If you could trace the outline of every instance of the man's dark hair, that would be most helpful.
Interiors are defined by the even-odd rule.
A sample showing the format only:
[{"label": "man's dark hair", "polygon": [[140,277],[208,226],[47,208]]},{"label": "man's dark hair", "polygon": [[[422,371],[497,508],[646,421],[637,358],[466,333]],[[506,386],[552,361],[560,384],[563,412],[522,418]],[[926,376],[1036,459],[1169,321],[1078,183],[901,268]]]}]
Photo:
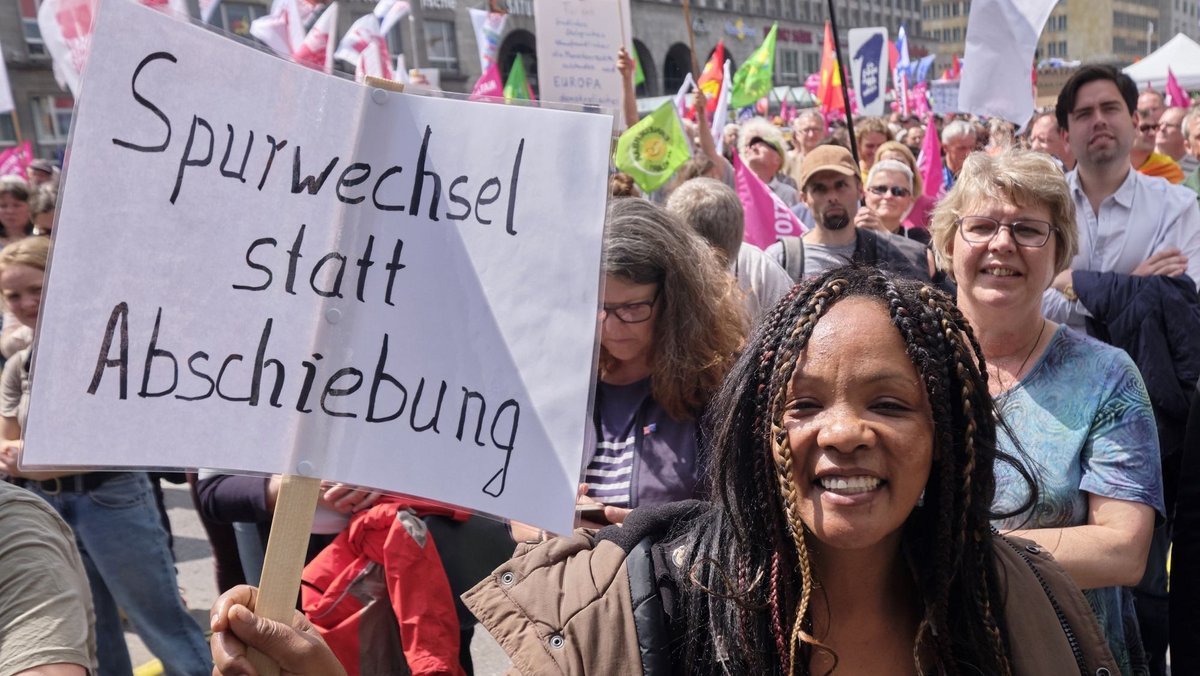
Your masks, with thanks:
[{"label": "man's dark hair", "polygon": [[1083,66],[1071,76],[1059,94],[1055,108],[1056,119],[1061,130],[1068,130],[1069,115],[1074,110],[1078,91],[1083,86],[1093,81],[1106,80],[1113,82],[1124,100],[1131,115],[1136,109],[1138,95],[1137,86],[1131,78],[1113,66],[1092,64]]}]

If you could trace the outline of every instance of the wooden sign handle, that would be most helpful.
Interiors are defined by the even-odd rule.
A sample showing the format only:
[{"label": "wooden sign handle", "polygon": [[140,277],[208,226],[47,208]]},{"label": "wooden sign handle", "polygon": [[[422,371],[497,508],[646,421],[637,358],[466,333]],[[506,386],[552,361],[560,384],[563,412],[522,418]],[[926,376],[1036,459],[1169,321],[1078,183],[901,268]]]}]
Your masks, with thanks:
[{"label": "wooden sign handle", "polygon": [[[265,555],[256,607],[252,609],[257,615],[291,625],[315,511],[321,488],[321,480],[297,475],[283,475],[280,487]],[[257,650],[249,650],[247,657],[260,676],[280,676],[280,667]]]}]

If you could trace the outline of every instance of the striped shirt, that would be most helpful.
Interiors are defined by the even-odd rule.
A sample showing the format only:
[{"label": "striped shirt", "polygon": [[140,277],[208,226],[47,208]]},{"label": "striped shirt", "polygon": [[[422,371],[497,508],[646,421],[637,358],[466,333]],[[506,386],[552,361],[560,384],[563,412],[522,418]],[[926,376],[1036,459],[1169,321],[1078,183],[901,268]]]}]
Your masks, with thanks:
[{"label": "striped shirt", "polygon": [[648,378],[628,385],[612,385],[598,382],[596,410],[597,441],[595,451],[584,473],[584,482],[588,484],[588,496],[604,504],[622,507],[630,507],[634,460],[638,447],[638,424],[643,424],[639,419],[644,403],[650,396],[650,382]]}]

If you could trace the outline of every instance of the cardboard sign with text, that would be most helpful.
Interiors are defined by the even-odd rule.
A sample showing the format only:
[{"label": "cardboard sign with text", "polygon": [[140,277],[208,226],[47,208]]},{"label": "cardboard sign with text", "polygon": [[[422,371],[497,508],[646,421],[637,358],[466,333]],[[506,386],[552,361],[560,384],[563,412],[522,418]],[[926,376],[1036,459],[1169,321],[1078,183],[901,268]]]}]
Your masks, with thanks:
[{"label": "cardboard sign with text", "polygon": [[624,35],[626,44],[632,44],[629,0],[535,0],[534,8],[538,36],[537,45],[538,90],[541,100],[580,105],[591,105],[614,111],[620,110],[622,97],[621,75],[616,68],[617,53]]},{"label": "cardboard sign with text", "polygon": [[77,111],[46,294],[39,321],[25,463],[65,467],[211,467],[225,470],[300,474],[416,495],[563,531],[571,528],[593,376],[610,116],[394,94],[315,72],[124,0],[105,0],[97,20],[89,69]]}]

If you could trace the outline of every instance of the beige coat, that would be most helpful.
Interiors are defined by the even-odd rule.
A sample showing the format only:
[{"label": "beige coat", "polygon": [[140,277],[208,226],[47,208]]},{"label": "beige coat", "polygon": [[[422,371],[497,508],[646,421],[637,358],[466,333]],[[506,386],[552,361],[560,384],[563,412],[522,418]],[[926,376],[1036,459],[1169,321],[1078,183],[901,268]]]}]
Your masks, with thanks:
[{"label": "beige coat", "polygon": [[[513,673],[529,675],[556,674],[618,674],[636,676],[643,673],[634,621],[625,550],[608,540],[596,540],[593,532],[580,530],[573,535],[534,545],[519,545],[513,558],[463,596],[464,602],[513,660]],[[1114,676],[1120,673],[1086,599],[1047,552],[1030,540],[996,538],[993,543],[1006,602],[1005,608],[1015,674],[1023,676],[1070,675],[1081,673],[1052,603],[1037,578],[1041,576],[1075,636],[1085,663],[1087,676]]]}]

